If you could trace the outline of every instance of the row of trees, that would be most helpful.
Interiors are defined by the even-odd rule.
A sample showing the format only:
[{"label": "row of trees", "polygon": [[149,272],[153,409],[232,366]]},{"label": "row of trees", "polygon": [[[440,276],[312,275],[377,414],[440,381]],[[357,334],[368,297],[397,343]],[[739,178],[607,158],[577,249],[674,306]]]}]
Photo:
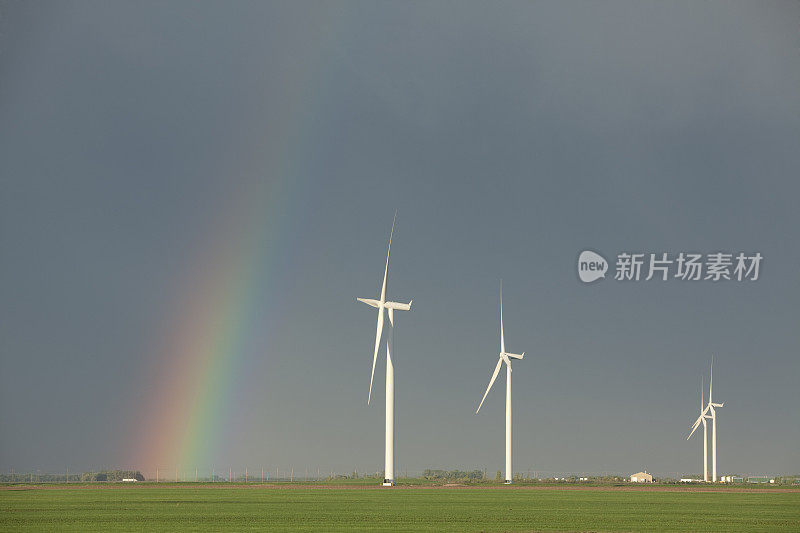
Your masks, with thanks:
[{"label": "row of trees", "polygon": [[105,471],[63,474],[41,473],[0,473],[0,482],[6,483],[23,482],[60,483],[69,482],[110,482],[121,481],[124,479],[135,479],[138,481],[144,481],[145,477],[139,471],[125,470],[103,470]]},{"label": "row of trees", "polygon": [[478,481],[484,479],[484,472],[481,470],[466,471],[454,470],[425,469],[422,475],[424,479],[436,481],[444,480],[451,481]]}]

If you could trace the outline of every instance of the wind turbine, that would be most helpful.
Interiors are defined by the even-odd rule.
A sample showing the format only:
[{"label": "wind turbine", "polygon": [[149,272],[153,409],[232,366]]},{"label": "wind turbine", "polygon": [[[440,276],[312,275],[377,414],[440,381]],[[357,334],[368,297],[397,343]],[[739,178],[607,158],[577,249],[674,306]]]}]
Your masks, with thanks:
[{"label": "wind turbine", "polygon": [[512,483],[511,447],[511,376],[512,368],[510,359],[523,359],[524,353],[520,354],[513,354],[505,351],[503,322],[502,301],[502,279],[500,285],[500,349],[499,358],[497,364],[485,393],[477,410],[476,415],[478,413],[499,373],[501,366],[505,361],[506,367],[506,435],[505,458],[505,483],[508,484]]},{"label": "wind turbine", "polygon": [[387,301],[387,291],[389,264],[389,257],[395,222],[397,213],[395,211],[387,254],[385,270],[380,296],[380,300],[357,298],[357,300],[378,309],[377,327],[372,369],[368,399],[368,405],[370,401],[375,369],[384,323],[384,309],[387,310],[390,324],[386,347],[387,356],[386,377],[385,432],[385,474],[383,486],[394,486],[394,480],[394,367],[392,361],[394,318],[392,313],[396,310],[410,310],[412,300],[407,304]]},{"label": "wind turbine", "polygon": [[705,428],[705,418],[711,419],[712,423],[712,482],[717,482],[716,439],[716,413],[715,408],[719,407],[723,407],[724,403],[714,403],[712,399],[713,387],[713,356],[712,356],[710,380],[709,397],[708,403],[698,419],[692,426],[692,430],[687,439],[688,440],[697,428],[701,420],[701,418]]},{"label": "wind turbine", "polygon": [[691,436],[696,428],[699,427],[699,423],[702,421],[704,438],[704,451],[703,462],[704,468],[703,470],[704,482],[708,482],[708,455],[707,426],[706,420],[709,416],[705,415],[704,406],[703,381],[701,377],[701,389],[700,406],[699,411],[700,415],[695,423],[694,423],[692,431],[687,439],[688,440]]}]

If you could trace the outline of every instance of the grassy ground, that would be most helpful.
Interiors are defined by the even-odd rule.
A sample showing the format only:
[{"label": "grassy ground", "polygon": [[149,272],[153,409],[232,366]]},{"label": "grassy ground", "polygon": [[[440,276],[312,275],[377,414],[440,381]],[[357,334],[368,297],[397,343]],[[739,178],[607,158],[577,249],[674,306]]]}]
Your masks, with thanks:
[{"label": "grassy ground", "polygon": [[131,531],[154,530],[184,531],[219,530],[342,531],[365,530],[398,531],[426,530],[433,531],[588,530],[628,531],[637,530],[688,531],[800,531],[800,491],[701,491],[679,488],[668,490],[604,487],[565,488],[543,487],[443,487],[382,489],[372,486],[226,486],[188,483],[178,485],[152,484],[96,486],[15,486],[0,490],[0,531]]}]

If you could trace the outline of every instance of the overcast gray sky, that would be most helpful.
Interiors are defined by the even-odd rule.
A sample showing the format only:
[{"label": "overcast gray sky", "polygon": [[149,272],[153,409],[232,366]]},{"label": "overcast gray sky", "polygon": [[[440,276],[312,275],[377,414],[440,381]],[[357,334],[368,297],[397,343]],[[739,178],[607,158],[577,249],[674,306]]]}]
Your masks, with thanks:
[{"label": "overcast gray sky", "polygon": [[[354,297],[378,297],[392,215],[398,209],[389,286],[392,299],[414,299],[413,311],[401,313],[396,334],[396,468],[503,468],[503,380],[495,385],[479,415],[474,413],[498,356],[498,279],[504,279],[507,349],[527,354],[514,368],[514,467],[521,472],[699,472],[702,439],[686,442],[687,428],[697,415],[700,378],[715,354],[715,400],[726,402],[718,414],[720,472],[800,472],[798,173],[800,169],[800,5],[796,2],[458,2],[277,2],[228,4],[197,2],[0,2],[0,468],[55,470],[127,466],[141,469],[270,467],[376,471],[383,468],[383,352],[376,371],[377,396],[366,406],[376,314]],[[618,252],[760,252],[764,259],[756,282],[614,281],[612,276],[587,286],[577,280],[575,259],[584,248],[597,251],[613,262]]]}]

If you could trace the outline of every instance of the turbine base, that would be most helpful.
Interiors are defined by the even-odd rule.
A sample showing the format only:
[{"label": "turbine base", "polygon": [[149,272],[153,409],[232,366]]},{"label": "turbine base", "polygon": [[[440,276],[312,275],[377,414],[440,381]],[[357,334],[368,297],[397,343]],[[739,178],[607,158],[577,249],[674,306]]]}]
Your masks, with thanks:
[{"label": "turbine base", "polygon": [[382,486],[386,487],[390,487],[395,485],[394,480],[386,479],[384,479],[382,485]]}]

